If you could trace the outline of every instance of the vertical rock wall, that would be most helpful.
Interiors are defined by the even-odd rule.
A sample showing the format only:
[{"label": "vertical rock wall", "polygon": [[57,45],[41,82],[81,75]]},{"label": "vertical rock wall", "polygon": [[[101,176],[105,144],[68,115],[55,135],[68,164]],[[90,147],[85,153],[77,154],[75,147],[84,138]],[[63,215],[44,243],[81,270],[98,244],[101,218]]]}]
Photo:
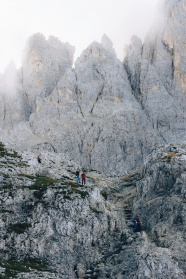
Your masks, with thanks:
[{"label": "vertical rock wall", "polygon": [[186,23],[185,14],[185,1],[175,1],[165,1],[163,4],[163,8],[161,22],[157,23],[157,28],[151,30],[147,36],[143,45],[138,38],[132,38],[131,43],[126,50],[127,51],[127,55],[124,60],[124,66],[127,72],[133,91],[133,93],[136,98],[141,104],[142,108],[150,120],[153,127],[162,138],[167,142],[176,141],[181,141],[185,138],[186,116],[186,89],[185,85],[186,61],[186,52],[185,41],[186,43],[185,28]]}]

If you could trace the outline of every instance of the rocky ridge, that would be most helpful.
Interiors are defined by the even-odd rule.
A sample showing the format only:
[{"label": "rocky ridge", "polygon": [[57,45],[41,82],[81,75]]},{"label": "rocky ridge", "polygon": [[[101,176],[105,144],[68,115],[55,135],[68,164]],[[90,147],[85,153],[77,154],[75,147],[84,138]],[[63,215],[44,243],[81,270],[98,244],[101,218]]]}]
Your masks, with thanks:
[{"label": "rocky ridge", "polygon": [[[186,125],[185,74],[185,0],[164,0],[162,5],[163,20],[159,29],[158,26],[148,34],[144,43],[134,35],[127,49],[123,63],[117,59],[112,43],[105,34],[100,43],[92,42],[73,65],[74,47],[63,43],[53,37],[47,39],[41,34],[36,34],[30,37],[26,46],[21,69],[17,71],[12,62],[0,79],[0,166],[0,256],[0,278],[22,278],[103,279],[127,279],[131,278],[186,279],[185,258],[185,230],[186,160],[185,129]],[[79,166],[87,171],[87,186],[83,187],[76,183],[74,172]],[[137,213],[142,221],[143,232],[135,234],[132,229],[132,219]],[[36,159],[39,153],[42,158],[42,165]],[[12,82],[7,82],[10,75]]]},{"label": "rocky ridge", "polygon": [[[184,241],[185,237],[185,211],[186,145],[181,145],[169,145],[165,147],[160,147],[146,159],[144,166],[134,173],[129,174],[123,177],[110,177],[94,171],[87,170],[87,186],[82,188],[75,181],[74,171],[76,164],[59,155],[52,157],[52,152],[45,152],[42,165],[37,166],[36,153],[28,152],[20,154],[1,146],[1,209],[0,213],[1,219],[1,270],[1,278],[64,278],[69,279],[102,278],[163,278],[186,278]],[[139,213],[143,226],[143,233],[133,233],[132,224],[132,217]]]},{"label": "rocky ridge", "polygon": [[185,37],[185,31],[184,27],[186,23],[185,14],[186,8],[184,0],[180,1],[163,1],[162,5],[163,7],[160,21],[149,33],[146,37],[144,44],[143,45],[141,40],[135,36],[132,36],[131,43],[126,49],[126,56],[124,59],[124,66],[128,75],[134,95],[141,105],[147,116],[150,120],[154,129],[158,132],[159,136],[163,138],[165,142],[173,142],[185,140],[185,134],[186,121],[185,117],[186,113],[186,85],[185,78],[186,69],[185,64],[186,60]]},{"label": "rocky ridge", "polygon": [[41,34],[35,34],[29,38],[25,49],[22,68],[16,73],[12,66],[0,79],[5,80],[11,73],[13,84],[17,79],[17,84],[7,90],[2,86],[0,90],[1,106],[0,110],[1,120],[0,124],[2,141],[10,144],[10,147],[24,150],[40,143],[49,142],[57,152],[66,154],[79,165],[107,173],[116,173],[121,175],[128,171],[140,166],[147,155],[159,145],[185,140],[185,129],[186,125],[185,112],[186,105],[185,92],[185,18],[184,14],[185,8],[185,1],[164,1],[163,16],[160,29],[158,23],[155,30],[151,30],[143,45],[140,39],[133,36],[130,44],[126,50],[126,56],[123,63],[118,60],[111,41],[105,34],[100,43],[94,42],[88,46],[77,60],[73,68],[73,58],[74,48],[67,43],[63,43],[51,36],[48,40]]}]

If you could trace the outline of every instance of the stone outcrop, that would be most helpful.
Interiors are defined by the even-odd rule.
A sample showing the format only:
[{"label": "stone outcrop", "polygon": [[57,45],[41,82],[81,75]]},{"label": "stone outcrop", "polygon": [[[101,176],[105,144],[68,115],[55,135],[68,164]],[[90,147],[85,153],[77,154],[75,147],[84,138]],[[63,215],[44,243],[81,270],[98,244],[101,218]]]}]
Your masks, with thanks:
[{"label": "stone outcrop", "polygon": [[152,29],[144,43],[134,35],[131,40],[131,44],[126,50],[127,54],[124,60],[124,66],[117,58],[111,40],[104,34],[101,44],[94,42],[88,46],[77,60],[73,68],[73,58],[74,48],[67,43],[60,42],[57,38],[51,37],[47,40],[42,34],[36,34],[29,38],[25,48],[22,67],[18,72],[14,72],[18,80],[16,90],[11,90],[11,98],[4,89],[1,95],[1,107],[0,111],[1,117],[0,126],[3,130],[0,136],[2,141],[6,140],[12,147],[19,149],[26,149],[47,142],[52,145],[55,150],[66,154],[80,166],[105,172],[121,174],[140,166],[146,156],[160,144],[181,141],[185,139],[185,129],[186,125],[185,112],[185,34],[184,30],[185,20],[184,14],[185,8],[184,1],[173,0],[175,1],[164,1],[164,19],[158,31]]},{"label": "stone outcrop", "polygon": [[[121,62],[116,58],[113,49],[106,49],[100,44],[94,42],[85,50],[75,64],[75,70],[68,70],[58,83],[56,88],[47,98],[37,99],[35,112],[30,117],[30,122],[33,132],[39,136],[43,135],[51,140],[58,152],[65,152],[70,155],[71,159],[76,161],[82,166],[107,172],[111,172],[115,171],[120,173],[129,168],[134,168],[140,163],[142,159],[160,140],[156,139],[156,135],[140,106],[131,93],[130,85]],[[134,160],[133,152],[134,146],[138,157]],[[137,136],[133,137],[134,133]]]},{"label": "stone outcrop", "polygon": [[143,179],[136,183],[137,189],[137,197],[135,200],[134,205],[135,211],[139,213],[142,217],[145,230],[150,233],[150,239],[155,242],[157,246],[168,252],[173,261],[177,262],[178,268],[182,270],[184,275],[186,274],[185,255],[183,251],[186,251],[185,243],[186,205],[185,207],[186,184],[186,166],[185,168],[186,153],[185,144],[179,145],[175,145],[171,144],[165,148],[161,147],[159,149],[146,159],[143,171]]},{"label": "stone outcrop", "polygon": [[0,80],[0,127],[6,130],[11,129],[20,123],[20,121],[24,121],[25,119],[23,111],[22,98],[19,94],[18,91],[18,72],[13,62],[11,62],[5,70],[5,72],[1,75]]},{"label": "stone outcrop", "polygon": [[[0,143],[0,278],[35,279],[41,278],[84,279],[145,279],[186,279],[185,214],[186,182],[185,107],[185,0],[163,0],[163,20],[158,31],[151,30],[144,43],[134,35],[130,44],[126,49],[127,54],[123,63],[118,60],[111,41],[105,34],[100,44],[95,41],[86,48],[73,66],[74,47],[61,42],[52,36],[47,41],[42,34],[36,34],[29,38],[23,57],[23,65],[18,72],[11,63],[4,74],[0,74],[0,140],[7,144]],[[85,168],[87,176],[87,182],[85,188],[75,182],[75,171],[78,167]],[[142,233],[133,233],[133,219],[137,214],[142,222]],[[37,162],[37,155],[41,153],[42,163]],[[11,76],[11,82],[6,80]]]},{"label": "stone outcrop", "polygon": [[[75,181],[74,171],[77,165],[61,154],[54,154],[51,147],[47,147],[48,151],[43,152],[42,164],[37,163],[36,156],[39,151],[19,153],[5,148],[1,143],[0,148],[0,185],[1,197],[0,201],[1,251],[0,273],[2,278],[47,278],[84,279],[91,278],[104,279],[109,278],[113,279],[118,278],[126,279],[131,278],[167,278],[186,279],[185,260],[185,192],[185,181],[186,145],[171,145],[159,148],[148,157],[140,170],[123,177],[113,177],[101,175],[96,172],[87,172],[87,185],[83,189]],[[133,233],[132,219],[137,213],[142,222],[143,233]]]},{"label": "stone outcrop", "polygon": [[[186,147],[185,142],[186,110],[186,73],[185,0],[164,0],[162,6],[163,15],[160,28],[152,29],[143,42],[134,35],[130,44],[126,49],[126,56],[123,63],[118,60],[112,42],[105,34],[100,43],[94,42],[89,45],[73,65],[74,47],[53,37],[47,39],[41,34],[36,34],[29,38],[25,49],[22,68],[17,71],[11,62],[4,74],[0,74],[0,140],[7,144],[0,143],[0,278],[35,279],[39,278],[86,279],[142,279],[146,278],[163,279],[186,279],[185,259],[186,255],[185,239],[186,211],[185,203],[186,193]],[[78,167],[85,168],[87,175],[87,185],[83,187],[75,182],[74,172]],[[138,214],[144,230],[140,233],[133,233],[133,217]],[[41,153],[42,163],[38,164],[36,157]]]},{"label": "stone outcrop", "polygon": [[67,43],[61,43],[56,37],[50,36],[48,40],[41,34],[39,33],[32,36],[28,39],[27,44],[24,51],[23,61],[23,65],[21,71],[21,79],[25,101],[29,114],[35,110],[35,105],[36,97],[45,97],[51,94],[51,93],[56,86],[58,81],[64,74],[67,69],[72,67],[73,61],[74,48]]},{"label": "stone outcrop", "polygon": [[[35,73],[36,58],[30,57],[32,52],[36,53],[38,48],[41,53],[45,54],[44,39],[41,35],[37,35],[32,39],[34,43],[30,47],[22,71],[22,89],[20,89],[22,104],[22,110],[28,118],[28,125],[21,123],[16,127],[8,130],[11,137],[15,136],[17,145],[22,146],[22,141],[27,142],[28,135],[32,137],[34,143],[37,136],[39,143],[42,138],[52,144],[57,151],[66,153],[81,166],[107,172],[114,172],[121,173],[137,166],[141,163],[144,157],[158,144],[163,141],[158,138],[145,114],[131,92],[131,88],[125,71],[121,62],[117,59],[111,43],[107,37],[103,36],[103,45],[95,42],[90,45],[82,54],[75,64],[75,70],[70,69],[69,63],[60,77],[56,74],[56,80],[47,78],[45,71],[49,74],[45,61],[41,60],[41,65]],[[34,79],[38,77],[42,75],[39,87],[36,86]],[[46,94],[42,94],[44,89],[41,90],[41,85],[49,88]],[[22,129],[21,138],[16,137],[16,130],[19,131]],[[134,157],[133,149],[138,156]],[[30,147],[30,140],[27,146]],[[30,71],[27,76],[26,71]],[[28,97],[26,101],[25,96]]]},{"label": "stone outcrop", "polygon": [[118,209],[118,207],[111,204],[95,185],[95,179],[91,177],[87,177],[87,187],[82,188],[75,182],[73,173],[75,168],[75,164],[69,162],[60,155],[54,157],[53,152],[48,152],[42,158],[42,163],[40,166],[33,153],[22,153],[22,159],[19,154],[12,150],[7,150],[1,143],[0,148],[0,161],[1,173],[0,180],[1,202],[0,206],[1,244],[1,254],[0,271],[2,276],[15,276],[12,278],[37,278],[42,275],[46,278],[84,278],[85,273],[91,263],[97,262],[102,256],[102,249],[108,242],[112,242],[114,235],[122,231],[126,226],[124,219],[124,213]]},{"label": "stone outcrop", "polygon": [[163,10],[161,20],[157,26],[149,32],[143,45],[139,38],[133,37],[132,36],[131,43],[126,49],[127,54],[124,60],[124,65],[128,75],[133,91],[133,93],[136,98],[141,104],[142,108],[152,123],[153,127],[162,138],[167,142],[181,141],[185,138],[186,132],[185,134],[186,121],[185,117],[186,113],[186,68],[185,64],[186,58],[186,51],[185,44],[186,40],[184,27],[186,23],[185,14],[185,1],[175,1],[164,1]]}]

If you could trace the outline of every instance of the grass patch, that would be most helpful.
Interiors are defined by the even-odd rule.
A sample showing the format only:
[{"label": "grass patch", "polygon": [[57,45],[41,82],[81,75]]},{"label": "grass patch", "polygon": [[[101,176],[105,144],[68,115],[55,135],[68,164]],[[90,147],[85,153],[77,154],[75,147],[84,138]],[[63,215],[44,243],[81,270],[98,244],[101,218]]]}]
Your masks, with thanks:
[{"label": "grass patch", "polygon": [[11,177],[7,174],[1,172],[0,175],[1,175],[5,178],[9,178]]},{"label": "grass patch", "polygon": [[5,184],[0,186],[0,191],[7,190],[12,190],[13,186],[12,184]]},{"label": "grass patch", "polygon": [[35,183],[31,186],[28,187],[29,189],[36,190],[33,194],[34,194],[35,198],[40,199],[42,199],[43,196],[46,191],[47,187],[47,186],[51,186],[58,182],[59,181],[52,178],[43,176],[36,176],[35,179]]},{"label": "grass patch", "polygon": [[4,268],[5,268],[5,272],[4,276],[2,273],[0,276],[0,278],[15,278],[20,272],[24,272],[27,273],[31,271],[29,270],[44,271],[51,271],[47,268],[47,264],[46,262],[36,258],[26,258],[26,259],[18,261],[19,260],[10,259],[7,261],[0,261],[0,266]]},{"label": "grass patch", "polygon": [[38,188],[36,187],[46,186],[50,186],[58,182],[59,181],[50,177],[42,176],[36,176],[36,178],[35,176],[36,180],[34,184],[33,186],[32,184],[32,188],[34,187]]},{"label": "grass patch", "polygon": [[6,153],[6,157],[7,156],[14,158],[21,158],[21,157],[16,151],[10,152],[7,151]]},{"label": "grass patch", "polygon": [[31,224],[29,223],[18,223],[14,224],[10,226],[9,225],[8,231],[10,232],[14,232],[18,234],[22,234],[23,233],[30,227],[31,227]]},{"label": "grass patch", "polygon": [[8,151],[5,147],[5,146],[1,141],[0,143],[0,157],[5,157],[6,156],[14,158],[21,158],[21,156],[15,151]]},{"label": "grass patch", "polygon": [[14,162],[6,161],[1,161],[1,166],[3,167],[5,165],[15,165],[15,163]]}]

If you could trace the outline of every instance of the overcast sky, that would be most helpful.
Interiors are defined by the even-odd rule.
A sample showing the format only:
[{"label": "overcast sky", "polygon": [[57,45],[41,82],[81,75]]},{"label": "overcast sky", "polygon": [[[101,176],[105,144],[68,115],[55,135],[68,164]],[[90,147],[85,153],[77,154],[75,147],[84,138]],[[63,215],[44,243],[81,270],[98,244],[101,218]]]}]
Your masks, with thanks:
[{"label": "overcast sky", "polygon": [[27,38],[34,33],[40,32],[46,36],[53,35],[57,37],[63,42],[68,42],[76,47],[76,52],[75,57],[79,56],[81,53],[91,42],[96,41],[100,42],[101,38],[104,33],[111,39],[118,56],[122,60],[124,55],[123,52],[124,45],[129,43],[131,37],[134,33],[143,39],[146,33],[147,33],[154,20],[159,0],[0,0],[0,71],[2,72],[12,59],[16,66],[20,68],[22,54]]}]

